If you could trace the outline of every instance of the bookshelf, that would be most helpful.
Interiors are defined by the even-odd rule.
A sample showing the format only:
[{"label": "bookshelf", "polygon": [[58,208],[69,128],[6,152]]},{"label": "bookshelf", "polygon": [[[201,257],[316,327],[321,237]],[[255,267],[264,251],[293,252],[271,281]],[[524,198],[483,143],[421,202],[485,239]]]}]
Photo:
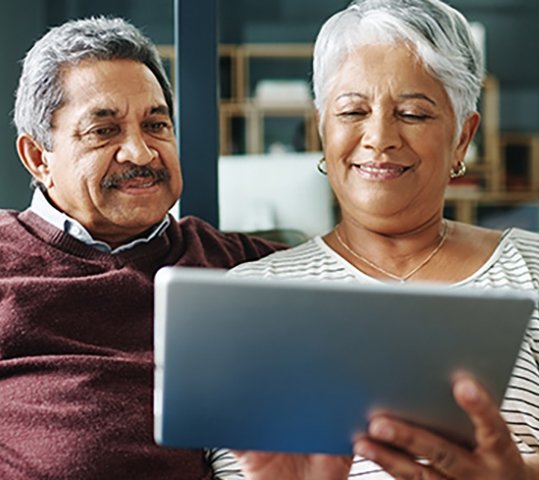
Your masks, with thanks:
[{"label": "bookshelf", "polygon": [[[479,144],[477,157],[469,165],[465,183],[451,182],[446,195],[446,205],[451,211],[454,219],[468,223],[477,223],[477,210],[483,206],[516,206],[539,201],[539,135],[526,133],[500,133],[499,111],[500,107],[500,84],[494,76],[487,76],[484,81],[481,103],[482,122],[476,139]],[[220,126],[220,155],[228,155],[235,153],[256,154],[264,153],[267,149],[264,142],[266,120],[272,118],[298,118],[304,123],[304,150],[315,152],[321,149],[317,128],[316,113],[311,101],[269,104],[261,104],[252,93],[252,62],[257,61],[311,61],[313,50],[313,44],[266,44],[219,45],[219,58],[221,75]],[[525,179],[516,190],[509,180],[507,151],[516,146],[526,150],[523,167]],[[168,64],[174,65],[174,51],[171,46],[160,46],[159,50]],[[234,139],[240,129],[240,149]]]}]

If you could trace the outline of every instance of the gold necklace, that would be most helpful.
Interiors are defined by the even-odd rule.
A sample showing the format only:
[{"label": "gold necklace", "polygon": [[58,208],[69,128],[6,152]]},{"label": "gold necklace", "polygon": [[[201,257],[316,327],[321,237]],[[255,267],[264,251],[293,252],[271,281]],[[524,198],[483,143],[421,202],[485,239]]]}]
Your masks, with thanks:
[{"label": "gold necklace", "polygon": [[447,222],[443,219],[444,229],[441,240],[436,247],[428,257],[410,272],[404,276],[400,277],[391,273],[376,265],[364,257],[353,250],[344,242],[339,233],[340,223],[335,229],[336,236],[339,242],[350,254],[377,271],[390,278],[398,281],[404,283],[428,263],[440,250],[444,244],[447,238],[448,230]]}]

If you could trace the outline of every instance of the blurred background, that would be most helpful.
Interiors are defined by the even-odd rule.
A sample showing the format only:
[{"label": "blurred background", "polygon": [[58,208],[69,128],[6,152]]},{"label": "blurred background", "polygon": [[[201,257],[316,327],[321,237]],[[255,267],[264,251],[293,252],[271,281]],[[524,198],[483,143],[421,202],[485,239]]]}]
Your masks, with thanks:
[{"label": "blurred background", "polygon": [[[297,229],[309,236],[329,230],[339,216],[327,183],[315,170],[320,150],[310,92],[312,46],[318,29],[329,16],[348,5],[347,0],[218,0],[219,74],[219,197],[220,227],[225,230],[246,230]],[[468,156],[470,172],[464,179],[451,185],[447,193],[446,212],[448,217],[495,228],[514,226],[539,231],[539,61],[535,58],[539,48],[539,2],[535,0],[450,0],[450,4],[457,8],[473,23],[476,37],[486,55],[487,75],[481,103],[483,125]],[[97,15],[118,15],[130,20],[158,44],[170,74],[174,72],[174,1],[170,0],[5,0],[0,7],[0,149],[0,208],[25,209],[30,200],[29,178],[17,157],[14,145],[16,134],[11,122],[14,93],[20,70],[20,61],[32,43],[50,28],[68,19]]]}]

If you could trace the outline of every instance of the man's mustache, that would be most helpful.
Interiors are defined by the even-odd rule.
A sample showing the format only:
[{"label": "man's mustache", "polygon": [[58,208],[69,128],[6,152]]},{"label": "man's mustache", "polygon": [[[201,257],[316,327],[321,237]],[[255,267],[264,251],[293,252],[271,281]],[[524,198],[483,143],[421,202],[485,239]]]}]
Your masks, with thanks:
[{"label": "man's mustache", "polygon": [[166,168],[160,169],[156,169],[146,166],[132,166],[127,170],[119,174],[115,173],[103,178],[100,183],[100,186],[105,189],[108,189],[116,187],[122,183],[139,177],[146,178],[153,178],[162,181],[166,181],[170,179],[170,173]]}]

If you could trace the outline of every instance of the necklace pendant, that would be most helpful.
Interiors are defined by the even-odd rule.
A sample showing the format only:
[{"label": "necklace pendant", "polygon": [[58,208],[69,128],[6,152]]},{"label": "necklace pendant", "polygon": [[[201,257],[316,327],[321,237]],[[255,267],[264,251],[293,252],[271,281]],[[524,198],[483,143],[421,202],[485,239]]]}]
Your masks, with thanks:
[{"label": "necklace pendant", "polygon": [[407,279],[401,278],[400,280],[400,284],[405,284],[407,283],[406,280]]}]

